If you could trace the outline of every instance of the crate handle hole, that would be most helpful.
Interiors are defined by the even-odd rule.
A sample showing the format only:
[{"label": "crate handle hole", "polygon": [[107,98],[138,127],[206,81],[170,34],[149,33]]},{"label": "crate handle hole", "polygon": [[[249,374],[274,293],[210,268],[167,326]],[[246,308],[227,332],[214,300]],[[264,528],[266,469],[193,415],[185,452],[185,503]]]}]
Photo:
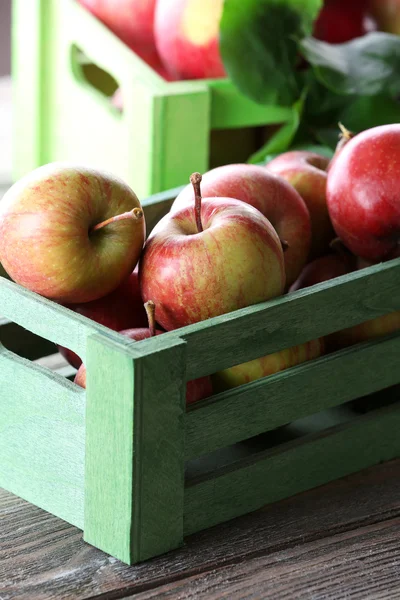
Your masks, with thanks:
[{"label": "crate handle hole", "polygon": [[79,46],[74,43],[71,47],[71,51],[70,55],[72,72],[76,80],[81,84],[88,86],[94,90],[110,103],[112,107],[121,113],[123,112],[122,97],[121,89],[119,83],[111,74],[91,60]]}]

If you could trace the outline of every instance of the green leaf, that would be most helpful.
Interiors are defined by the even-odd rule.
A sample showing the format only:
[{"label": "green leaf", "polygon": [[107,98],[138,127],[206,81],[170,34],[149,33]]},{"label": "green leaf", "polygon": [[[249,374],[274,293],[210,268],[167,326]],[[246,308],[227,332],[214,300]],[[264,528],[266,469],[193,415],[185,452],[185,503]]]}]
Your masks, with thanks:
[{"label": "green leaf", "polygon": [[304,56],[311,64],[318,80],[336,94],[366,96],[372,96],[383,93],[392,96],[400,95],[400,36],[378,32],[373,32],[344,44],[333,45],[311,38],[304,39],[300,44]]},{"label": "green leaf", "polygon": [[225,0],[220,29],[220,48],[225,67],[230,78],[241,91],[255,101],[262,104],[278,104],[290,107],[299,96],[302,88],[302,75],[295,67],[299,59],[298,46],[299,40],[311,34],[313,23],[322,5],[322,0]]},{"label": "green leaf", "polygon": [[253,163],[259,163],[266,159],[267,155],[275,155],[286,151],[291,145],[299,128],[304,108],[305,101],[307,94],[307,90],[304,90],[300,98],[293,104],[290,118],[267,142],[263,147],[250,157],[248,162]]}]

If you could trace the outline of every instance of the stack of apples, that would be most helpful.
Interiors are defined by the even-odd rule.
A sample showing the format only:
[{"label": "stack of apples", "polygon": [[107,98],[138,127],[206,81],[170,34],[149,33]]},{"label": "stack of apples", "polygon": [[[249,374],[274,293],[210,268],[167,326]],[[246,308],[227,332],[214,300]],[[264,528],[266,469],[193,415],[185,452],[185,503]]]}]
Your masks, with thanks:
[{"label": "stack of apples", "polygon": [[[264,166],[237,164],[219,167],[204,174],[194,173],[167,213],[146,238],[145,216],[138,198],[128,186],[109,173],[71,164],[53,163],[37,169],[14,185],[7,193],[0,205],[0,261],[11,278],[21,285],[139,342],[144,339],[269,300],[399,255],[400,223],[400,124],[372,128],[341,143],[332,161],[316,153],[296,151],[283,154]],[[187,383],[186,401],[190,403],[206,398],[214,392],[236,387],[346,346],[390,332],[400,327],[400,312],[395,312],[341,332],[266,356]],[[75,383],[86,386],[86,371],[79,358],[67,349],[60,350],[78,370]],[[260,322],[261,331],[267,325]]]},{"label": "stack of apples", "polygon": [[[220,78],[226,75],[219,49],[219,26],[225,0],[78,0],[81,4],[100,20],[116,35],[163,77],[169,81],[208,78]],[[326,0],[315,25],[313,35],[319,39],[333,44],[346,42],[372,31],[379,27],[384,30],[400,29],[400,2],[396,0]]]}]

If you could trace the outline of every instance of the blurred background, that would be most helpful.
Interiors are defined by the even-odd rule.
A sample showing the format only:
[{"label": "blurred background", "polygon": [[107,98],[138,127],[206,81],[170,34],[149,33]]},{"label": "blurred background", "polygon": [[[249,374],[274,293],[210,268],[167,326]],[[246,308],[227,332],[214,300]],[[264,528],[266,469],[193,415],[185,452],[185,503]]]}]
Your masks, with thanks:
[{"label": "blurred background", "polygon": [[11,0],[0,0],[0,195],[2,190],[11,180],[11,170],[12,166],[11,149],[11,138],[12,134],[11,121],[11,96],[10,73],[10,35],[11,13]]}]

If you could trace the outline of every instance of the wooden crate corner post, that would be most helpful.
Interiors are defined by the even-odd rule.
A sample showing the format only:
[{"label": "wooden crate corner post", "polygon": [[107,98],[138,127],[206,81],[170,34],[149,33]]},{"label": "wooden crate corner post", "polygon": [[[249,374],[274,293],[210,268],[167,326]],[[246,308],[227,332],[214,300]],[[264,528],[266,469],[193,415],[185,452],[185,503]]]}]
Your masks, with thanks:
[{"label": "wooden crate corner post", "polygon": [[97,334],[88,338],[87,359],[86,454],[85,481],[85,513],[84,540],[130,565],[179,547],[183,542],[184,462],[184,434],[186,343],[180,339],[163,341],[161,336],[137,345],[129,340],[119,342]]}]

